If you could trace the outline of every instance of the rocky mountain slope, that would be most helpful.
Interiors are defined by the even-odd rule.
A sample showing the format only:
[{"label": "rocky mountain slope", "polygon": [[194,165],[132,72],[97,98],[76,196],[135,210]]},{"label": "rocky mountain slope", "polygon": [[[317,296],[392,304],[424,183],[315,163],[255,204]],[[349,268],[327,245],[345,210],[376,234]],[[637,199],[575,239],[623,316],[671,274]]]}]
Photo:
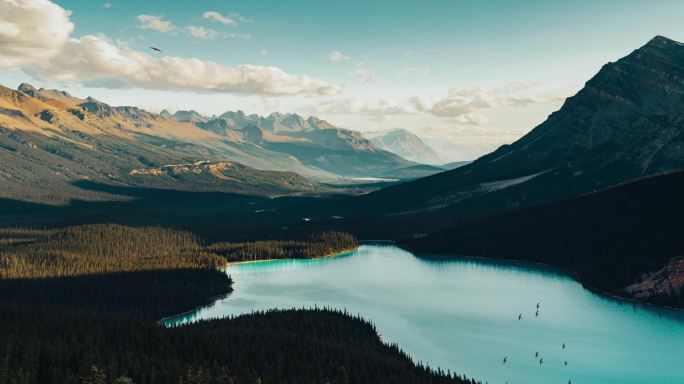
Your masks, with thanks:
[{"label": "rocky mountain slope", "polygon": [[436,209],[449,206],[458,209],[474,210],[508,208],[554,200],[597,190],[640,177],[684,169],[684,53],[684,45],[658,35],[642,47],[616,62],[606,64],[575,96],[568,98],[560,110],[550,115],[548,119],[515,143],[506,145],[466,166],[447,172],[390,188],[359,198],[356,202],[358,209],[373,209],[380,212],[400,212],[421,209]]},{"label": "rocky mountain slope", "polygon": [[[20,84],[18,91],[0,86],[0,193],[0,197],[44,202],[59,203],[74,199],[109,199],[113,197],[103,193],[82,190],[74,185],[83,180],[119,185],[131,185],[149,187],[166,187],[184,190],[202,189],[260,194],[278,194],[312,190],[316,184],[292,173],[316,178],[333,179],[334,175],[306,166],[291,156],[266,149],[235,137],[227,138],[185,122],[181,122],[134,107],[113,107],[92,98],[81,99],[57,90],[37,89],[28,84]],[[230,164],[230,176],[221,172],[202,172],[202,179],[172,176],[158,177],[135,175],[134,170],[160,167],[170,164],[191,164],[199,161]],[[260,169],[268,169],[286,173],[272,172],[266,177]]]},{"label": "rocky mountain slope", "polygon": [[[266,149],[292,156],[307,166],[346,177],[386,175],[416,164],[395,154],[379,148],[357,131],[336,127],[324,120],[313,117],[305,118],[297,114],[289,114],[273,113],[267,116],[248,115],[241,111],[233,112],[226,112],[219,116],[209,117],[203,116],[194,111],[179,111],[172,115],[167,112],[162,112],[178,121],[193,123],[198,127],[218,135],[255,144]],[[402,172],[396,172],[398,176]]]},{"label": "rocky mountain slope", "polygon": [[423,164],[436,165],[442,164],[443,160],[437,155],[431,147],[426,144],[416,135],[404,129],[396,128],[389,131],[379,132],[366,134],[370,141],[378,147],[385,150],[396,154],[408,160]]}]

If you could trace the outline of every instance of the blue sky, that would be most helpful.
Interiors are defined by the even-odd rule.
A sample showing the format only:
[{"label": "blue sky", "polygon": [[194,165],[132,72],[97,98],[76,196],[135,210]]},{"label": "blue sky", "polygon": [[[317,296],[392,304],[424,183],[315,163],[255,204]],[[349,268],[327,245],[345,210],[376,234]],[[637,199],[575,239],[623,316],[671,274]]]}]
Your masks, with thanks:
[{"label": "blue sky", "polygon": [[[148,80],[110,70],[79,68],[88,81],[64,73],[64,69],[42,68],[33,61],[5,64],[0,75],[0,83],[13,87],[26,79],[40,86],[65,88],[80,96],[91,95],[113,104],[134,104],[150,109],[195,109],[208,114],[238,109],[259,113],[278,111],[320,115],[337,124],[363,131],[375,131],[400,126],[422,135],[450,160],[475,157],[524,134],[540,122],[607,62],[617,60],[658,34],[684,41],[684,1],[428,1],[250,1],[56,0],[56,7],[72,12],[65,17],[75,26],[68,36],[75,40],[91,34],[107,40],[114,46],[126,47],[128,58],[146,54],[152,62],[166,56],[214,62],[230,69],[245,64],[256,65],[257,77],[265,67],[275,67],[286,75],[304,76],[275,84],[221,84],[212,90],[185,88],[178,82],[166,84],[163,79]],[[203,72],[196,80],[212,88],[214,79]],[[224,22],[203,15],[214,11]],[[151,45],[163,49],[161,55],[148,50]],[[139,70],[153,71],[153,63]],[[170,78],[176,73],[164,66]],[[24,0],[41,4],[49,0]],[[0,50],[4,41],[0,30]]]}]

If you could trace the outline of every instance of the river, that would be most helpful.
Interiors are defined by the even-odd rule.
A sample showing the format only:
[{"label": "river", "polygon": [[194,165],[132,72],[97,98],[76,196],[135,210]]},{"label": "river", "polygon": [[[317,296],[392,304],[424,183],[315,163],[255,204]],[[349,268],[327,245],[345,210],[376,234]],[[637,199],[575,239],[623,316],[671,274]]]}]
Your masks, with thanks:
[{"label": "river", "polygon": [[[235,281],[233,294],[197,311],[167,321],[168,326],[197,320],[243,314],[262,309],[325,306],[348,310],[374,322],[384,341],[396,343],[416,360],[490,383],[567,383],[606,384],[610,383],[659,384],[684,383],[684,312],[648,307],[616,300],[590,292],[570,277],[552,268],[519,263],[463,258],[436,258],[418,257],[398,247],[387,245],[363,245],[358,250],[331,258],[311,260],[286,260],[232,265],[225,270]],[[535,356],[537,351],[543,359],[542,365]],[[538,317],[535,316],[537,302],[540,306]]]}]

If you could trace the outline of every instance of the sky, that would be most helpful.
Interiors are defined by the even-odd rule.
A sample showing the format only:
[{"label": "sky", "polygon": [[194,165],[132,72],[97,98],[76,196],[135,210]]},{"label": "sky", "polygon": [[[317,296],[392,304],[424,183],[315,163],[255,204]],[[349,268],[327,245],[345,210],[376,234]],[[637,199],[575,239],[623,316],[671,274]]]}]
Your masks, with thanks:
[{"label": "sky", "polygon": [[23,80],[39,87],[64,89],[79,97],[91,96],[114,105],[136,105],[152,111],[191,109],[210,115],[239,109],[248,113],[267,114],[275,111],[319,116],[336,125],[364,132],[375,132],[401,127],[417,134],[436,149],[445,161],[470,160],[521,137],[562,105],[564,99],[573,94],[607,62],[617,60],[659,34],[684,42],[684,1],[575,0],[571,2],[549,1],[418,1],[390,0],[300,1],[230,0],[226,1],[88,0],[0,0],[0,84],[14,88]]}]

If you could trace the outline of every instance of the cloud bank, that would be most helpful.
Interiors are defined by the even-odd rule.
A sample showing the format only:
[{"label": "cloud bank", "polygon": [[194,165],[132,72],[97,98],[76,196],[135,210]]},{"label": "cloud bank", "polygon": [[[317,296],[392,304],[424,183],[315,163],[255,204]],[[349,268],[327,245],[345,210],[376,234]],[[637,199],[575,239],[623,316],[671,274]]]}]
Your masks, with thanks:
[{"label": "cloud bank", "polygon": [[59,54],[75,27],[69,18],[70,12],[49,1],[43,0],[2,0],[0,4],[0,67],[10,67],[27,65],[43,61]]},{"label": "cloud bank", "polygon": [[380,99],[370,100],[359,97],[345,98],[326,100],[314,105],[305,106],[302,111],[319,114],[335,114],[369,116],[381,119],[385,119],[395,115],[413,115],[428,114],[459,125],[481,125],[488,122],[487,118],[481,115],[485,110],[504,107],[523,107],[534,104],[557,102],[564,99],[554,93],[541,93],[534,89],[540,84],[534,83],[513,83],[497,87],[462,86],[451,88],[446,96],[440,97],[423,97],[415,96],[401,102]]},{"label": "cloud bank", "polygon": [[[21,69],[35,76],[52,80],[72,82],[119,88],[132,87],[160,90],[233,93],[269,96],[296,95],[331,95],[341,92],[341,86],[304,75],[289,74],[276,67],[243,64],[233,67],[199,59],[170,56],[154,57],[145,52],[132,49],[122,42],[114,41],[102,35],[87,35],[76,38],[71,36],[75,26],[69,19],[70,12],[47,0],[3,0],[0,4],[0,67]],[[137,19],[148,28],[167,33],[175,28],[171,23],[152,15],[140,15],[145,17]],[[211,34],[206,31],[193,30],[195,34]]]}]

